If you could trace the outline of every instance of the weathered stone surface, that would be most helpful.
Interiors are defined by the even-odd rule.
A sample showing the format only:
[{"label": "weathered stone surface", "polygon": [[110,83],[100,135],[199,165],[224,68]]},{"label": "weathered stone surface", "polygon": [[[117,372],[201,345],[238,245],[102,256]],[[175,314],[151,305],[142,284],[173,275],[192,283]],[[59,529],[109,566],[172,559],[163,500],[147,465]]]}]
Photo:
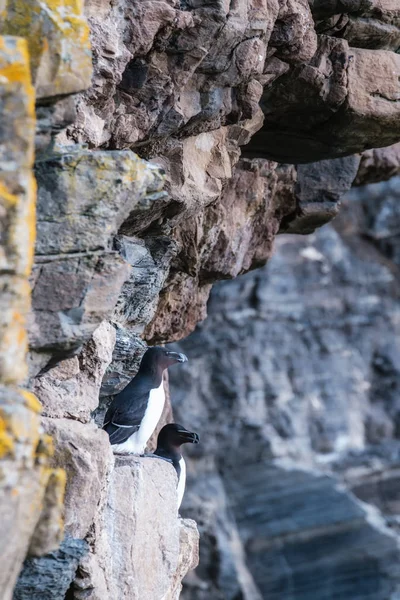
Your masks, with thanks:
[{"label": "weathered stone surface", "polygon": [[25,39],[0,35],[0,105],[1,109],[0,132],[0,288],[1,292],[0,323],[0,511],[2,526],[2,536],[0,582],[2,600],[11,600],[14,585],[26,555],[36,555],[50,551],[58,545],[63,535],[62,504],[66,476],[60,469],[52,470],[48,464],[52,449],[50,438],[40,435],[40,404],[34,395],[26,391],[18,391],[15,386],[22,383],[27,373],[26,357],[27,345],[25,321],[30,305],[30,289],[27,279],[31,270],[35,236],[35,215],[36,187],[32,171],[35,123],[34,110],[34,96],[29,69],[29,58]]},{"label": "weathered stone surface", "polygon": [[84,346],[80,355],[61,362],[55,367],[34,380],[33,389],[43,406],[42,415],[46,417],[59,418],[70,418],[85,422],[90,422],[91,414],[97,407],[99,403],[99,393],[105,371],[112,359],[113,348],[115,343],[115,329],[107,322],[103,322],[94,332],[92,337]]},{"label": "weathered stone surface", "polygon": [[94,152],[76,148],[62,154],[46,155],[37,163],[36,170],[39,188],[37,259],[32,279],[34,311],[29,322],[30,348],[37,353],[31,356],[31,374],[35,376],[49,361],[49,354],[60,360],[77,351],[104,319],[110,318],[119,299],[115,319],[123,324],[128,323],[139,331],[152,319],[159,292],[165,280],[176,245],[172,240],[160,237],[144,241],[122,236],[115,242],[114,237],[123,224],[125,233],[131,236],[146,228],[161,215],[169,198],[163,190],[163,178],[159,169],[140,159],[130,151]]},{"label": "weathered stone surface", "polygon": [[173,239],[166,237],[147,237],[143,240],[136,238],[129,238],[125,236],[119,236],[115,241],[115,245],[121,256],[132,266],[130,278],[124,284],[113,315],[113,320],[124,326],[129,328],[131,332],[141,333],[146,325],[153,319],[157,306],[160,292],[164,285],[168,275],[171,262],[176,255],[179,247]]},{"label": "weathered stone surface", "polygon": [[[44,158],[36,163],[36,175],[38,183],[38,206],[37,225],[38,237],[36,248],[36,255],[45,255],[109,249],[112,237],[116,234],[123,222],[131,215],[132,229],[142,230],[149,224],[149,213],[157,217],[166,195],[162,190],[163,181],[157,168],[143,161],[130,151],[118,152],[92,152],[82,149],[72,148],[70,152]],[[141,221],[140,212],[144,213]]]},{"label": "weathered stone surface", "polygon": [[[106,142],[118,148],[136,145],[151,138],[162,139],[188,128],[188,135],[218,128],[241,114],[248,119],[258,108],[251,84],[262,71],[267,40],[270,36],[278,10],[278,1],[260,4],[252,3],[248,7],[240,3],[230,9],[221,4],[178,7],[174,2],[123,2],[114,6],[88,2],[86,8],[91,27],[95,70],[94,85],[78,105],[78,120],[70,135],[78,141],[84,141],[96,146]],[[231,93],[231,89],[237,89],[236,98]],[[121,27],[120,12],[125,15]]]},{"label": "weathered stone surface", "polygon": [[343,37],[349,41],[350,45],[354,47],[381,48],[396,51],[400,45],[400,9],[396,0],[359,0],[342,2],[334,0],[326,2],[311,0],[310,4],[313,13],[316,18],[316,30],[331,35]]},{"label": "weathered stone surface", "polygon": [[296,197],[296,207],[292,214],[285,217],[280,229],[280,233],[299,233],[303,234],[312,233],[317,228],[332,220],[338,214],[341,198],[350,188],[357,174],[360,160],[358,155],[348,157],[322,161],[297,166],[297,179],[295,191]]},{"label": "weathered stone surface", "polygon": [[177,600],[180,578],[197,564],[197,532],[193,523],[177,519],[176,474],[172,466],[166,462],[155,458],[118,457],[111,478],[107,501],[102,512],[97,518],[91,554],[82,561],[74,587],[74,598],[96,600],[159,598]]},{"label": "weathered stone surface", "polygon": [[69,125],[75,121],[76,113],[75,100],[73,96],[65,96],[51,103],[36,107],[36,124],[35,149],[36,159],[43,153],[48,151],[53,141],[54,136]]},{"label": "weathered stone surface", "polygon": [[21,574],[14,591],[13,600],[64,600],[75,574],[79,561],[87,552],[87,544],[82,540],[78,540],[67,536],[60,546],[58,550],[40,558],[31,558],[26,560]]},{"label": "weathered stone surface", "polygon": [[365,237],[386,257],[399,268],[400,264],[400,212],[399,208],[400,186],[400,177],[395,177],[387,182],[378,183],[368,186],[368,194],[365,193],[365,188],[354,188],[349,194],[349,199],[354,203],[358,210],[354,210],[354,216],[351,221],[352,227],[349,229]]},{"label": "weathered stone surface", "polygon": [[28,552],[33,555],[54,549],[61,540],[63,524],[61,517],[65,475],[61,470],[53,470],[49,468],[49,457],[52,451],[51,440],[39,434],[39,416],[40,404],[33,395],[27,392],[19,393],[12,389],[2,386],[0,390],[0,457],[1,461],[0,484],[0,513],[2,517],[3,529],[2,536],[3,542],[0,555],[2,566],[0,574],[0,586],[4,600],[11,600],[13,588],[23,561]]},{"label": "weathered stone surface", "polygon": [[106,484],[107,478],[113,464],[113,457],[107,434],[92,424],[83,424],[70,419],[62,419],[42,418],[42,424],[45,431],[53,436],[55,451],[52,462],[53,466],[62,467],[67,472],[67,483],[65,499],[65,531],[74,538],[84,538],[93,524]]},{"label": "weathered stone surface", "polygon": [[274,240],[278,232],[309,233],[336,216],[341,197],[350,188],[357,173],[359,157],[354,156],[296,166],[282,165],[262,159],[254,160],[242,159],[238,164],[221,197],[193,218],[184,220],[175,230],[174,235],[180,247],[178,255],[172,262],[170,275],[160,297],[155,317],[143,332],[148,343],[157,343],[179,339],[191,332],[196,324],[206,317],[206,304],[210,290],[210,284],[219,279],[228,279],[265,264],[272,254]]},{"label": "weathered stone surface", "polygon": [[186,574],[197,566],[199,561],[199,554],[198,550],[199,540],[199,534],[196,523],[190,519],[179,519],[179,551],[178,564],[169,589],[163,600],[179,600],[182,588],[182,581]]},{"label": "weathered stone surface", "polygon": [[[264,597],[276,600],[285,597],[296,599],[331,598],[335,595],[344,599],[395,598],[400,589],[400,572],[398,564],[400,550],[397,536],[388,528],[378,511],[355,500],[334,479],[288,465],[276,468],[257,465],[253,463],[252,468],[242,469],[238,466],[236,479],[232,478],[227,485],[229,497],[234,499],[231,505],[242,536],[246,539],[247,563]],[[251,500],[252,513],[245,510]]]},{"label": "weathered stone surface", "polygon": [[[385,146],[397,142],[399,134],[400,89],[399,84],[400,60],[397,54],[384,50],[373,50],[350,48],[345,40],[319,35],[319,49],[310,62],[293,68],[265,87],[261,102],[265,117],[264,125],[244,150],[246,156],[264,157],[283,162],[302,163],[352,154],[371,147]],[[309,116],[304,119],[305,111]]]},{"label": "weathered stone surface", "polygon": [[[245,143],[261,124],[258,114],[258,102],[264,85],[263,104],[266,122],[261,133],[252,140],[249,150],[253,156],[265,156],[276,160],[301,162],[337,157],[398,140],[398,63],[395,52],[400,44],[399,9],[394,0],[381,2],[311,3],[317,22],[313,22],[306,0],[266,0],[262,5],[238,3],[234,6],[198,4],[186,4],[178,8],[174,3],[154,2],[127,4],[122,0],[116,7],[93,1],[86,8],[90,20],[95,61],[94,87],[79,101],[77,124],[68,132],[71,138],[95,147],[107,145],[113,148],[137,147],[148,156],[156,157],[175,170],[171,179],[172,196],[188,201],[202,189],[203,202],[211,201],[220,186],[216,172],[226,176],[235,160],[231,150]],[[190,156],[195,148],[202,158],[196,163]],[[238,124],[242,130],[242,139],[237,134]],[[119,25],[120,13],[124,15],[123,25]],[[213,168],[204,168],[212,160]]]},{"label": "weathered stone surface", "polygon": [[[208,565],[235,564],[234,554],[226,543],[222,550],[211,535],[214,528],[217,540],[230,525],[226,517],[220,516],[220,526],[214,527],[212,518],[205,518],[205,494],[200,487],[220,473],[224,493],[230,499],[246,563],[262,597],[331,598],[337,588],[342,598],[396,598],[400,577],[397,567],[398,537],[393,540],[381,517],[377,520],[345,490],[349,489],[361,499],[377,506],[387,518],[392,532],[397,532],[399,404],[398,300],[399,296],[397,214],[398,180],[387,183],[355,190],[334,223],[307,237],[278,237],[276,251],[267,268],[215,287],[208,306],[209,318],[178,347],[191,358],[178,375],[171,370],[170,377],[175,419],[199,432],[207,431],[207,455],[190,459],[188,490],[182,509],[205,525],[197,578],[190,578],[183,597],[199,600],[211,595],[235,598],[229,590],[244,587],[232,566],[228,582]],[[364,547],[380,549],[369,567],[368,589],[363,587],[364,576],[358,576],[369,559],[362,554]],[[345,487],[315,474],[320,470],[335,470]],[[279,462],[270,472],[272,460],[279,458],[291,461],[289,469]],[[215,490],[209,493],[211,505],[220,494]],[[281,529],[296,525],[298,532]],[[344,509],[341,517],[337,511],[341,502]],[[297,505],[290,507],[290,496]],[[355,514],[361,510],[361,521]]]},{"label": "weathered stone surface", "polygon": [[29,339],[32,350],[41,351],[45,350],[67,352],[87,341],[100,323],[111,315],[123,284],[129,275],[130,267],[116,252],[109,251],[66,255],[57,255],[37,261],[33,271],[32,313],[29,320]]},{"label": "weathered stone surface", "polygon": [[185,514],[196,514],[198,522],[201,542],[199,567],[185,579],[185,586],[182,598],[188,597],[200,600],[211,598],[218,600],[232,599],[241,596],[246,600],[262,600],[263,597],[258,589],[246,564],[244,550],[239,535],[238,528],[230,510],[228,498],[220,476],[209,469],[199,474],[196,469],[188,481],[188,489],[185,495]]},{"label": "weathered stone surface", "polygon": [[159,302],[155,319],[146,327],[144,334],[146,341],[151,345],[172,341],[187,335],[192,332],[197,323],[205,319],[206,315],[206,304],[211,288],[211,284],[199,285],[198,279],[187,274],[178,272],[173,274],[160,296]]},{"label": "weathered stone surface", "polygon": [[359,170],[354,185],[365,185],[370,183],[374,183],[387,180],[396,175],[400,174],[400,142],[391,146],[384,148],[380,148],[367,151],[362,154]]},{"label": "weathered stone surface", "polygon": [[0,27],[1,32],[26,38],[28,43],[32,78],[35,85],[37,98],[42,99],[74,93],[85,90],[90,84],[92,69],[88,25],[82,17],[82,3],[78,0],[59,0],[42,3],[37,0],[10,0],[2,12],[2,23]]},{"label": "weathered stone surface", "polygon": [[105,372],[102,382],[100,393],[100,397],[106,397],[117,394],[136,375],[143,355],[147,348],[147,346],[143,340],[135,334],[119,325],[115,324],[115,330],[116,338],[111,361]]},{"label": "weathered stone surface", "polygon": [[32,173],[34,130],[35,125],[34,110],[34,99],[29,70],[29,60],[25,40],[6,36],[0,38],[0,103],[2,107],[2,117],[0,127],[0,211],[1,215],[0,286],[2,299],[0,325],[0,378],[2,382],[16,383],[22,381],[26,375],[25,355],[27,348],[25,321],[30,301],[29,287],[26,280],[32,266],[33,250],[35,235],[35,192],[36,188]]},{"label": "weathered stone surface", "polygon": [[399,454],[400,446],[398,440],[387,440],[377,446],[373,446],[358,452],[353,452],[338,458],[333,465],[335,474],[339,476],[348,488],[360,499],[379,508],[385,517],[389,526],[398,533],[398,516],[400,511],[399,478]]},{"label": "weathered stone surface", "polygon": [[[88,541],[91,552],[80,561],[79,572],[66,597],[118,600],[133,595],[141,600],[179,598],[180,579],[196,560],[196,532],[192,525],[180,523],[170,505],[175,476],[169,465],[129,459],[114,470],[107,437],[88,422],[93,408],[99,425],[108,399],[96,406],[100,379],[109,361],[114,332],[108,325],[91,335],[103,319],[113,319],[118,341],[102,387],[102,396],[118,391],[135,373],[144,345],[138,334],[151,343],[182,338],[205,316],[208,293],[215,279],[234,277],[269,260],[277,231],[310,232],[336,215],[341,195],[352,185],[359,157],[337,158],[400,139],[398,65],[399,11],[392,0],[310,1],[313,18],[307,0],[256,0],[225,3],[125,0],[88,2],[95,63],[92,87],[77,99],[76,122],[50,147],[54,136],[75,118],[74,98],[67,96],[88,84],[88,46],[79,3],[47,4],[21,6],[11,1],[7,9],[7,26],[27,27],[34,76],[39,95],[37,132],[39,201],[37,261],[33,276],[34,310],[30,323],[31,375],[50,368],[33,383],[45,403],[45,427],[56,434],[57,450],[54,464],[66,466],[69,476],[66,513],[69,532]],[[386,600],[398,573],[384,570],[397,560],[396,539],[331,479],[280,465],[273,474],[269,459],[280,456],[332,466],[342,453],[397,436],[397,344],[386,341],[397,326],[394,304],[398,296],[395,266],[377,258],[389,250],[397,257],[395,210],[385,211],[378,197],[379,218],[371,205],[361,209],[367,225],[354,232],[351,215],[340,235],[332,229],[308,243],[283,247],[296,271],[296,278],[282,259],[273,278],[275,293],[268,292],[260,274],[236,285],[237,300],[217,291],[209,306],[228,303],[221,319],[212,320],[218,332],[213,340],[209,329],[193,354],[205,371],[192,385],[188,371],[183,372],[176,416],[208,433],[206,449],[215,453],[217,465],[204,453],[187,464],[198,486],[186,509],[203,517],[202,571],[192,579],[192,598],[260,598],[290,581],[292,595],[307,596],[308,561],[315,563],[317,595],[329,598],[329,580],[343,574],[336,590],[345,598],[357,599],[358,553],[364,539],[373,544],[376,554],[368,565],[369,589],[375,600]],[[258,461],[263,474],[279,481],[270,523],[278,527],[282,555],[269,549],[270,531],[244,510],[239,492],[228,493],[230,484],[240,486],[239,465],[247,460]],[[304,530],[293,531],[290,481],[302,479],[304,490],[318,481],[316,508]],[[59,501],[49,485],[42,513],[30,542],[30,553],[48,551]],[[11,288],[4,318],[11,321],[23,295],[11,272],[2,289]],[[66,580],[51,569],[51,587],[62,599],[76,567],[75,556],[65,564]],[[329,525],[330,561],[326,568],[321,548],[321,531],[314,530],[317,519]],[[373,486],[355,478],[349,484],[361,498]],[[340,478],[350,481],[350,466],[335,466]],[[379,331],[378,308],[391,314]],[[369,499],[382,509],[383,494],[371,493]],[[297,166],[273,164],[264,157],[296,162]],[[264,489],[253,487],[249,469],[249,487],[265,501]],[[370,392],[364,388],[372,362],[374,366]],[[169,400],[159,426],[172,417]],[[131,154],[131,147],[153,163],[153,167]],[[70,141],[88,144],[89,148],[65,148]],[[260,136],[251,137],[262,126],[261,98],[266,122]],[[352,544],[342,542],[348,531],[357,532]],[[238,161],[246,142],[250,159]],[[370,262],[366,272],[360,265],[363,252]],[[349,562],[350,579],[343,570],[341,559]],[[271,557],[267,574],[258,565]],[[328,510],[335,501],[343,511]],[[10,366],[14,353],[4,353]],[[159,524],[173,536],[167,540]],[[349,240],[356,236],[357,253]],[[288,524],[279,509],[291,517]],[[221,426],[222,409],[227,423]]]}]

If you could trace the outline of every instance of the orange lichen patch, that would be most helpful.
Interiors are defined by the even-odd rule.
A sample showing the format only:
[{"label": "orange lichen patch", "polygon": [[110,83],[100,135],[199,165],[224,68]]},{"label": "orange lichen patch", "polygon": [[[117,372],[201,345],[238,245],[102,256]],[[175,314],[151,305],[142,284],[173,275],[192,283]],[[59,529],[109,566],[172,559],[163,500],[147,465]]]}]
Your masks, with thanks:
[{"label": "orange lichen patch", "polygon": [[[19,84],[23,87],[23,91],[26,101],[27,117],[33,119],[35,116],[35,96],[34,89],[31,82],[30,63],[30,59],[26,40],[18,37],[12,38],[0,37],[0,51],[2,54],[0,61],[0,81],[4,84]],[[12,39],[12,45],[10,42]]]},{"label": "orange lichen patch", "polygon": [[38,461],[43,462],[43,459],[46,459],[46,464],[48,461],[48,459],[54,457],[54,447],[53,440],[51,436],[47,434],[42,434],[39,439],[38,443],[35,449],[35,456]]},{"label": "orange lichen patch", "polygon": [[36,446],[38,438],[38,427],[39,423],[38,416],[34,413],[30,411],[26,411],[24,414],[19,411],[17,413],[13,412],[8,415],[7,424],[9,433],[15,440],[19,442],[32,444]]},{"label": "orange lichen patch", "polygon": [[67,475],[65,470],[61,468],[53,469],[48,485],[52,485],[54,492],[56,504],[59,508],[59,526],[60,534],[62,534],[64,529],[64,525],[63,510],[65,495],[67,480]]},{"label": "orange lichen patch", "polygon": [[0,459],[8,455],[12,455],[14,451],[14,441],[13,437],[8,430],[6,421],[4,417],[0,415]]},{"label": "orange lichen patch", "polygon": [[62,505],[64,501],[64,497],[67,480],[67,475],[65,470],[61,468],[52,469],[51,479],[52,483],[55,489],[57,489],[59,496],[59,504]]},{"label": "orange lichen patch", "polygon": [[10,352],[14,353],[12,358],[15,362],[16,357],[15,353],[21,356],[26,356],[28,341],[25,326],[25,315],[23,315],[16,309],[10,313],[11,318],[7,329],[4,333],[2,338],[0,341],[0,345],[2,352],[10,351]]},{"label": "orange lichen patch", "polygon": [[[40,413],[42,409],[42,404],[34,394],[27,390],[21,389],[19,390],[25,401],[25,405],[31,410],[36,413]],[[41,436],[47,438],[50,436]]]},{"label": "orange lichen patch", "polygon": [[83,10],[82,2],[75,0],[45,0],[41,3],[37,0],[8,0],[7,7],[3,12],[4,24],[1,31],[8,34],[22,36],[27,39],[30,56],[32,76],[37,88],[38,95],[41,97],[78,92],[89,87],[92,69],[90,47],[90,30],[82,14]]},{"label": "orange lichen patch", "polygon": [[26,215],[26,224],[28,244],[27,245],[27,253],[25,270],[24,275],[29,276],[33,265],[36,236],[36,204],[37,186],[35,177],[32,174],[30,178],[30,184],[28,192],[28,199]]},{"label": "orange lichen patch", "polygon": [[0,180],[0,200],[1,200],[11,206],[15,205],[18,203],[19,197],[16,195],[10,192],[5,184]]}]

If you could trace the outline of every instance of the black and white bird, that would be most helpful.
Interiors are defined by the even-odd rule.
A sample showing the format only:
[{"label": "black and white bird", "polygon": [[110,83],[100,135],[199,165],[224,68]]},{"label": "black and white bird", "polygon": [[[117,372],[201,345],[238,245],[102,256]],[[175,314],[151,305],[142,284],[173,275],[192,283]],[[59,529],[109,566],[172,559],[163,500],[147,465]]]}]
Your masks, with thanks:
[{"label": "black and white bird", "polygon": [[108,434],[114,453],[142,454],[148,441],[155,429],[161,416],[164,407],[165,397],[163,382],[163,374],[164,370],[176,363],[185,363],[188,359],[184,354],[173,352],[165,348],[156,346],[148,349],[143,357],[137,374],[125,388],[113,398],[104,419],[103,428]]},{"label": "black and white bird", "polygon": [[178,497],[178,510],[181,504],[185,489],[186,479],[186,464],[180,450],[181,445],[185,443],[199,443],[199,438],[198,434],[187,430],[182,426],[175,423],[164,425],[158,434],[157,447],[153,454],[172,463],[177,473],[178,479],[177,491]]}]

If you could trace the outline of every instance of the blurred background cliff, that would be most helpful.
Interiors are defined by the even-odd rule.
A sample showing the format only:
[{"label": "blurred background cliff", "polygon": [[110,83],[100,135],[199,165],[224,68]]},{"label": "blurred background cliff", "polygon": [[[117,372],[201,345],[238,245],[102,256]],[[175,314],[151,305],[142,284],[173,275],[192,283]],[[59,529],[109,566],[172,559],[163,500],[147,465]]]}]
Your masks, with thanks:
[{"label": "blurred background cliff", "polygon": [[278,236],[270,263],[233,281],[217,283],[210,294],[207,319],[178,347],[191,357],[184,374],[171,371],[170,381],[177,420],[201,433],[201,446],[195,449],[190,464],[191,475],[183,511],[196,519],[201,532],[200,563],[195,575],[188,576],[183,597],[189,599],[275,600],[382,599],[397,598],[400,566],[398,558],[400,503],[400,178],[355,189],[346,196],[338,218],[310,236]]}]

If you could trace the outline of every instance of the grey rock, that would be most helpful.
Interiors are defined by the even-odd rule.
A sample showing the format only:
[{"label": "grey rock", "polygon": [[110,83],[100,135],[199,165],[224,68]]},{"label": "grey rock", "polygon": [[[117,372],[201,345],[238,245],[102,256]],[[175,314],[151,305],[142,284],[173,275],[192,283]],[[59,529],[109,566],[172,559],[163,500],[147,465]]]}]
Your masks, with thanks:
[{"label": "grey rock", "polygon": [[201,539],[199,567],[187,576],[182,598],[194,598],[198,600],[205,600],[209,598],[225,600],[233,600],[239,596],[246,600],[262,600],[262,596],[247,566],[244,549],[240,539],[236,522],[229,505],[229,500],[222,479],[218,474],[209,471],[201,472],[196,471],[189,477],[185,499],[184,514],[196,515]]},{"label": "grey rock", "polygon": [[364,600],[368,598],[393,599],[400,593],[399,544],[398,538],[386,525],[384,520],[377,510],[361,504],[329,477],[290,466],[277,467],[252,464],[251,468],[238,468],[227,484],[228,496],[233,499],[232,506],[242,538],[245,542],[247,563],[264,597],[276,600],[282,597],[299,600],[315,598],[328,599],[335,597]]},{"label": "grey rock", "polygon": [[75,121],[76,113],[75,98],[72,96],[68,96],[59,99],[53,103],[41,105],[39,104],[36,109],[36,126],[35,145],[36,157],[44,152],[48,152],[55,135]]},{"label": "grey rock", "polygon": [[349,157],[320,161],[313,163],[297,165],[297,181],[295,191],[297,203],[295,214],[286,216],[280,229],[281,233],[299,233],[303,234],[312,233],[315,229],[332,220],[339,213],[339,203],[343,195],[350,189],[357,174],[360,158],[357,154]]},{"label": "grey rock", "polygon": [[128,327],[132,332],[141,333],[146,325],[152,320],[156,310],[160,293],[168,276],[171,262],[178,252],[178,245],[173,239],[166,237],[147,237],[143,240],[121,236],[115,240],[116,247],[121,255],[132,267],[130,278],[125,282],[113,315],[113,319],[123,326]]},{"label": "grey rock", "polygon": [[[184,504],[206,533],[200,546],[201,565],[194,580],[190,578],[184,592],[184,599],[207,599],[207,590],[215,590],[215,597],[234,597],[235,584],[243,595],[244,586],[232,567],[228,584],[213,565],[235,563],[234,554],[227,543],[222,549],[216,541],[235,525],[248,570],[263,598],[333,598],[336,593],[343,599],[366,598],[395,599],[399,593],[398,480],[399,365],[397,233],[395,201],[399,185],[395,180],[390,184],[353,191],[335,221],[309,237],[282,236],[277,239],[275,253],[267,267],[214,287],[208,305],[209,318],[190,337],[175,346],[191,358],[178,374],[171,370],[170,378],[175,420],[206,434],[206,448],[189,449],[192,476]],[[231,513],[210,526],[213,520],[204,516],[206,496],[199,481],[214,481],[218,473]],[[210,494],[212,503],[221,493],[214,489]],[[355,496],[382,511],[371,510]],[[333,470],[338,479],[329,477]]]},{"label": "grey rock", "polygon": [[103,378],[100,393],[100,398],[116,395],[137,373],[140,363],[142,357],[147,348],[147,346],[139,336],[124,328],[118,324],[114,324],[116,339],[112,355],[112,359],[110,364],[107,368]]},{"label": "grey rock", "polygon": [[0,550],[0,556],[2,567],[0,571],[0,589],[4,600],[12,599],[12,592],[23,562],[27,555],[40,555],[56,548],[62,539],[63,535],[62,503],[65,485],[65,474],[58,469],[52,469],[50,465],[51,443],[40,431],[40,404],[34,396],[25,391],[19,392],[10,387],[0,386],[1,459],[0,482],[0,512],[2,516],[2,537],[3,543]]},{"label": "grey rock", "polygon": [[38,260],[33,271],[32,313],[28,323],[30,346],[33,351],[58,353],[59,360],[88,340],[100,323],[111,315],[117,301],[121,287],[129,275],[130,267],[116,252],[100,252],[64,255]]},{"label": "grey rock", "polygon": [[[63,153],[47,156],[37,161],[35,170],[38,183],[37,241],[36,248],[36,255],[44,255],[109,249],[112,242],[112,236],[116,234],[122,224],[133,213],[140,219],[140,214],[154,203],[154,192],[159,190],[161,202],[166,194],[161,192],[162,180],[155,166],[147,164],[130,151],[92,152],[76,146]],[[150,210],[147,210],[143,223],[135,223],[138,230],[147,226]],[[149,193],[151,197],[144,204],[144,197]]]},{"label": "grey rock", "polygon": [[64,600],[72,582],[79,562],[88,550],[88,546],[83,540],[66,537],[58,550],[39,558],[30,558],[25,561],[22,571],[15,588],[13,598],[15,600]]},{"label": "grey rock", "polygon": [[46,417],[59,418],[70,418],[86,422],[90,421],[92,412],[96,409],[99,403],[99,393],[104,373],[112,358],[112,354],[115,341],[115,329],[107,322],[103,322],[94,332],[92,337],[83,347],[80,355],[60,362],[57,366],[34,380],[33,389],[43,406],[42,415]]}]

